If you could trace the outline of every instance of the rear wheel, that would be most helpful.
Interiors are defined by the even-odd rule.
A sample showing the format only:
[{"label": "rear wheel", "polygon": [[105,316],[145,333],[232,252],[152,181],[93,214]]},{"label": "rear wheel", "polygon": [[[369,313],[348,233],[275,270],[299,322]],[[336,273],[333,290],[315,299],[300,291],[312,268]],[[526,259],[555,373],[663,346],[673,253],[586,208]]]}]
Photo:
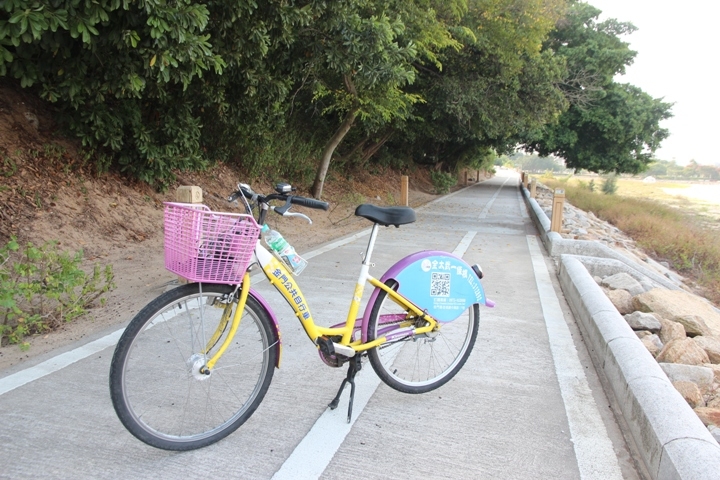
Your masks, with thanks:
[{"label": "rear wheel", "polygon": [[237,333],[208,376],[201,369],[222,344],[228,334],[237,303],[232,285],[188,284],[163,294],[140,311],[127,327],[117,346],[111,363],[110,386],[112,402],[120,420],[135,437],[152,446],[169,450],[190,450],[212,444],[233,432],[249,418],[261,402],[270,384],[279,353],[277,333],[268,313],[256,299],[249,295]]},{"label": "rear wheel", "polygon": [[[439,324],[439,330],[389,342],[368,351],[370,363],[382,381],[396,390],[406,393],[424,393],[438,388],[453,378],[466,362],[472,350],[477,336],[479,321],[479,305],[472,305],[458,318],[450,322]],[[381,291],[372,306],[368,328],[368,341],[381,338],[395,329],[426,326],[427,323],[393,301],[385,291]],[[391,280],[387,284],[392,288],[396,283]]]}]

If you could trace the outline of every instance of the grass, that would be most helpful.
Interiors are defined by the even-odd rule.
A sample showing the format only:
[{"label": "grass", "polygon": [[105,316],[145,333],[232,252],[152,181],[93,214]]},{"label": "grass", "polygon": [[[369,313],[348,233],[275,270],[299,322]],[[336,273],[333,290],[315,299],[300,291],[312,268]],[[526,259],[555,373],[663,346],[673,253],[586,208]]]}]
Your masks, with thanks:
[{"label": "grass", "polygon": [[662,187],[651,185],[644,191],[636,185],[632,186],[636,190],[630,194],[626,182],[620,182],[617,195],[607,195],[589,190],[587,183],[581,180],[562,180],[543,178],[542,182],[552,188],[564,188],[567,200],[573,205],[585,211],[590,211],[600,218],[612,224],[627,234],[652,257],[658,260],[668,262],[672,269],[696,282],[700,286],[704,296],[717,305],[720,304],[720,235],[708,223],[706,217],[701,217],[699,211],[692,208],[679,208],[665,202],[662,195],[653,196],[648,192]]}]

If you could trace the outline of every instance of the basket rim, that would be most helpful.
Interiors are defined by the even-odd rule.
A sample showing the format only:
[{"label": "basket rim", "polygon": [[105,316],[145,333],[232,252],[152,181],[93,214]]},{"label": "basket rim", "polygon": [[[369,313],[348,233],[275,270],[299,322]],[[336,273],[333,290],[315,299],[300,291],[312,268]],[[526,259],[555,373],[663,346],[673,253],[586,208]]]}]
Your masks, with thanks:
[{"label": "basket rim", "polygon": [[225,216],[239,218],[248,218],[258,229],[260,227],[253,215],[245,213],[241,213],[218,211],[211,210],[207,205],[203,204],[184,203],[176,202],[163,202],[167,210],[168,206],[174,207],[186,210],[190,210],[204,214],[220,215]]}]

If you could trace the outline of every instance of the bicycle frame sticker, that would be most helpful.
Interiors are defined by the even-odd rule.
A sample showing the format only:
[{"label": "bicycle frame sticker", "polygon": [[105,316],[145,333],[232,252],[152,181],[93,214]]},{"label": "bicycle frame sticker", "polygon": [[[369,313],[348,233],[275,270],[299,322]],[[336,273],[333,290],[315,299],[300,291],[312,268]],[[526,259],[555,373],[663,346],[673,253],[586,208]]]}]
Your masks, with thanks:
[{"label": "bicycle frame sticker", "polygon": [[416,305],[424,307],[437,320],[441,322],[448,322],[454,320],[474,303],[485,304],[485,296],[484,291],[477,276],[469,265],[461,259],[445,252],[425,251],[411,255],[400,261],[387,272],[399,283],[398,292]]}]

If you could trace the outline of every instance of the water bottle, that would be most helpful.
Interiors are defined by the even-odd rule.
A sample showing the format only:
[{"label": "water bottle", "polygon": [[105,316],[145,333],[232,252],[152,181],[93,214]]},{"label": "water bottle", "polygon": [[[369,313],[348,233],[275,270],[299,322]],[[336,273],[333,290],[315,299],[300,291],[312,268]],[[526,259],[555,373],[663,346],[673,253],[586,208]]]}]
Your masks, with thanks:
[{"label": "water bottle", "polygon": [[294,274],[299,275],[305,268],[307,266],[308,262],[295,252],[295,250],[284,238],[279,232],[271,229],[265,223],[261,229],[265,242],[272,250],[278,254],[281,259],[290,269]]}]

